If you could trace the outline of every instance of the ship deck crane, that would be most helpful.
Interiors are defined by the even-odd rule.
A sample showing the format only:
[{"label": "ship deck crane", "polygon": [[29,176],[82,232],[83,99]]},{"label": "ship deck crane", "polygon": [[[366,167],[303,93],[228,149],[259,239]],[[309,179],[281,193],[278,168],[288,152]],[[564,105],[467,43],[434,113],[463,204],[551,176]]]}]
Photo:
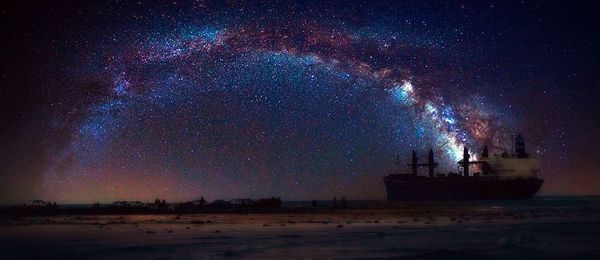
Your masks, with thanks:
[{"label": "ship deck crane", "polygon": [[434,157],[433,151],[431,148],[428,155],[428,163],[418,163],[418,158],[415,150],[412,151],[412,161],[409,165],[408,163],[407,166],[411,167],[412,173],[412,175],[417,176],[418,172],[417,172],[419,167],[428,167],[428,176],[430,177],[434,177],[434,169],[438,167],[440,165],[439,164],[435,162]]}]

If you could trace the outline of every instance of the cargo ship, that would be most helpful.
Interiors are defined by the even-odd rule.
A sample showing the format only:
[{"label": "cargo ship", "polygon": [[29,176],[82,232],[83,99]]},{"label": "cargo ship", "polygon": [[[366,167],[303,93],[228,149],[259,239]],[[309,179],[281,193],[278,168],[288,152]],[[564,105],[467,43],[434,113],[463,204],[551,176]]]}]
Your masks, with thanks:
[{"label": "cargo ship", "polygon": [[[538,192],[544,181],[540,176],[540,160],[529,155],[525,150],[525,140],[520,134],[513,140],[515,149],[510,152],[490,155],[487,146],[483,148],[482,153],[478,160],[472,161],[467,147],[464,148],[463,157],[458,163],[458,172],[451,172],[447,174],[433,173],[439,164],[435,162],[433,150],[429,150],[428,163],[418,163],[417,152],[413,150],[411,163],[406,165],[411,169],[411,173],[393,173],[384,177],[388,201],[429,201],[452,200],[505,200],[530,199]],[[417,170],[421,167],[428,168],[428,175],[420,175]],[[480,171],[471,173],[470,168],[476,168]]]}]

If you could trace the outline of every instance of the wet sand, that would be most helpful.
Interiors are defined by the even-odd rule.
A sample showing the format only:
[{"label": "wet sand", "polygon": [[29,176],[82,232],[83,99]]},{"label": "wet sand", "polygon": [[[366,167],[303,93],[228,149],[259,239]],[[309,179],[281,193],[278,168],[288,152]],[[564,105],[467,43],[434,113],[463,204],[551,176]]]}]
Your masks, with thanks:
[{"label": "wet sand", "polygon": [[64,258],[157,258],[164,257],[187,258],[215,258],[235,256],[250,258],[343,258],[399,257],[403,256],[431,258],[444,257],[524,257],[600,258],[600,223],[599,204],[589,203],[571,207],[557,206],[508,206],[450,204],[414,205],[391,208],[372,208],[333,210],[325,212],[238,214],[131,215],[27,217],[11,217],[5,216],[0,218],[0,258],[34,257],[39,258],[59,257]]}]

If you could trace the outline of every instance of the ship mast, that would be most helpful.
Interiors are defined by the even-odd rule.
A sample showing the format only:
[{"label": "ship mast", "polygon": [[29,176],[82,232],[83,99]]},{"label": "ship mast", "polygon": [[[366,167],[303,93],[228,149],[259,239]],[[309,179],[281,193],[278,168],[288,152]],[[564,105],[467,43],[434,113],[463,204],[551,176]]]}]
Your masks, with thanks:
[{"label": "ship mast", "polygon": [[434,177],[434,170],[435,166],[437,166],[434,161],[434,156],[433,151],[434,150],[430,149],[428,157],[428,174],[430,178]]},{"label": "ship mast", "polygon": [[462,164],[463,164],[463,175],[464,177],[468,177],[469,175],[469,162],[470,156],[468,150],[469,149],[465,146],[464,148]]},{"label": "ship mast", "polygon": [[413,176],[417,176],[418,174],[418,167],[428,167],[428,176],[432,178],[433,176],[434,178],[434,170],[439,164],[435,162],[434,157],[433,151],[431,148],[428,155],[428,163],[423,163],[425,164],[418,163],[418,158],[415,150],[412,151],[412,160],[410,164],[407,165],[411,167],[411,172]]},{"label": "ship mast", "polygon": [[408,165],[412,167],[412,174],[415,176],[417,176],[417,167],[419,166],[418,163],[418,158],[415,150],[413,150],[412,153],[412,164]]}]

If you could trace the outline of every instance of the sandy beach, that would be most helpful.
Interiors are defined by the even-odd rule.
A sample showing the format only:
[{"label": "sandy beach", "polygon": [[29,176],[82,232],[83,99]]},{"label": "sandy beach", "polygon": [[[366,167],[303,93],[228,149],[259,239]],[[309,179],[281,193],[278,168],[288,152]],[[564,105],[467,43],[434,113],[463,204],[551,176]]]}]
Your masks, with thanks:
[{"label": "sandy beach", "polygon": [[566,207],[560,203],[528,202],[524,204],[441,203],[397,206],[392,208],[375,208],[343,209],[307,212],[200,214],[55,216],[49,217],[2,217],[0,224],[0,258],[37,257],[94,258],[101,257],[124,258],[158,258],[162,257],[205,258],[238,256],[248,258],[322,258],[419,257],[429,258],[446,257],[563,257],[594,258],[600,256],[600,249],[597,244],[600,239],[600,207],[596,199]]}]

